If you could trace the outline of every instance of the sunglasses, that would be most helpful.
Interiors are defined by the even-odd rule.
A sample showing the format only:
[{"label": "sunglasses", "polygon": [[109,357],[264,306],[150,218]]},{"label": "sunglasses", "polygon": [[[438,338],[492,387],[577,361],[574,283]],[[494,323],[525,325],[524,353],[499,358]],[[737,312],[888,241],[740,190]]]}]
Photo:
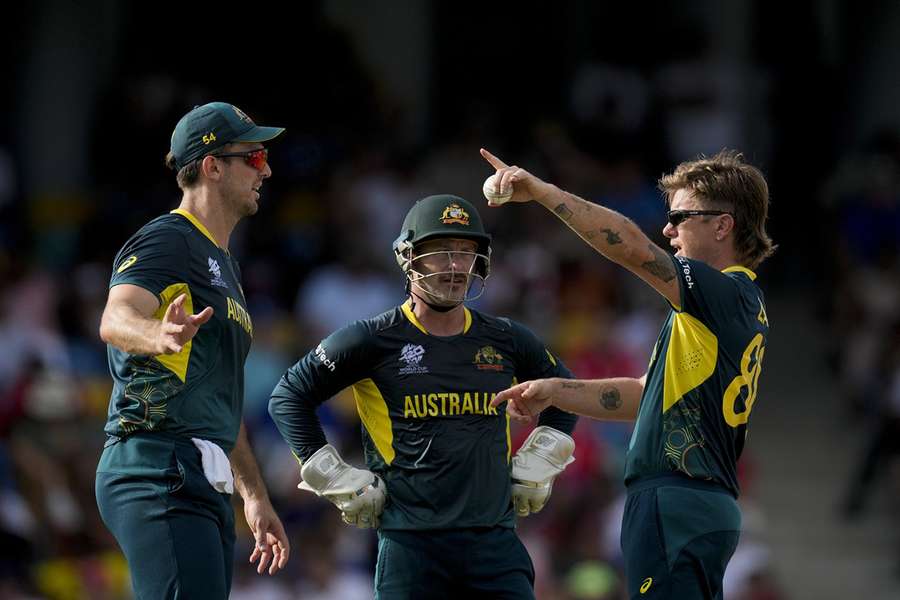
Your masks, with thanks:
[{"label": "sunglasses", "polygon": [[671,210],[667,212],[667,219],[670,224],[676,227],[689,218],[695,216],[715,216],[727,214],[734,216],[731,212],[718,210]]},{"label": "sunglasses", "polygon": [[258,171],[262,171],[265,167],[267,163],[268,150],[264,148],[260,149],[243,152],[230,153],[212,154],[210,155],[218,158],[237,157],[242,157],[248,165]]}]

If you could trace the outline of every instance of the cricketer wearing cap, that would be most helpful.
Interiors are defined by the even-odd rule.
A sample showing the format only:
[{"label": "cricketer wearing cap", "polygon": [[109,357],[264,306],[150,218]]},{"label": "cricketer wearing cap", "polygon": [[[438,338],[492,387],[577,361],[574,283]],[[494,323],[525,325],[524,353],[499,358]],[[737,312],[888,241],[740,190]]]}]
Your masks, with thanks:
[{"label": "cricketer wearing cap", "polygon": [[762,174],[732,151],[682,164],[659,181],[670,208],[663,232],[675,251],[671,256],[649,240],[630,220],[615,212],[574,196],[482,150],[482,154],[496,170],[494,184],[498,196],[513,186],[512,201],[536,200],[552,211],[600,253],[632,271],[659,292],[672,307],[655,345],[647,373],[641,379],[619,378],[588,381],[541,380],[519,384],[495,397],[494,405],[508,401],[506,412],[523,419],[551,404],[570,411],[601,419],[636,421],[626,460],[625,481],[628,493],[621,537],[629,591],[632,598],[710,599],[721,597],[723,573],[738,541],[741,517],[736,501],[739,491],[735,465],[744,447],[749,416],[755,402],[769,326],[763,295],[756,283],[755,268],[775,250],[765,230],[769,192]]},{"label": "cricketer wearing cap", "polygon": [[241,285],[239,265],[227,250],[230,234],[240,218],[256,213],[260,187],[271,174],[262,143],[279,135],[284,129],[257,126],[238,108],[218,101],[191,110],[175,126],[167,162],[175,171],[183,195],[179,208],[148,223],[128,240],[115,258],[99,335],[107,342],[110,369],[114,382],[105,429],[108,437],[96,473],[96,497],[102,518],[116,538],[128,561],[137,598],[227,598],[230,590],[235,536],[231,494],[236,488],[244,500],[245,515],[256,540],[251,558],[260,571],[277,572],[288,560],[289,545],[282,526],[271,505],[244,431],[242,419],[244,364],[254,332]]},{"label": "cricketer wearing cap", "polygon": [[[409,211],[393,251],[407,278],[409,301],[383,314],[348,325],[327,337],[284,375],[270,398],[270,414],[301,464],[302,487],[336,503],[346,522],[362,527],[378,527],[379,547],[376,576],[377,599],[533,598],[533,566],[514,530],[516,513],[523,516],[541,509],[549,497],[553,480],[572,459],[575,444],[569,436],[576,418],[555,408],[548,409],[514,458],[511,454],[508,416],[489,405],[494,395],[518,380],[546,377],[570,377],[568,370],[527,328],[509,319],[490,316],[463,306],[481,292],[490,270],[490,239],[474,206],[458,196],[436,195],[419,200]],[[325,438],[315,412],[317,406],[347,386],[352,387],[363,428],[363,443],[368,471],[346,464]]]}]

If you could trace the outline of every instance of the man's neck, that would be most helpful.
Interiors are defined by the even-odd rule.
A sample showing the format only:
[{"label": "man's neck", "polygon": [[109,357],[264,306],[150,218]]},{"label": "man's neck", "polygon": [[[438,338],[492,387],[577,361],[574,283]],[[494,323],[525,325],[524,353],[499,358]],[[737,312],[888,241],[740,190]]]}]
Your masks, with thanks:
[{"label": "man's neck", "polygon": [[721,253],[711,259],[707,264],[719,271],[721,271],[729,267],[736,266],[742,266],[732,251],[726,253]]},{"label": "man's neck", "polygon": [[209,232],[213,237],[215,242],[219,247],[227,250],[231,234],[238,221],[225,211],[222,200],[215,196],[212,191],[204,187],[198,187],[194,189],[190,189],[184,192],[179,208],[193,215]]},{"label": "man's neck", "polygon": [[412,304],[413,313],[429,334],[441,337],[454,336],[464,332],[466,319],[464,307],[462,303],[448,311],[442,312],[434,310],[421,298],[412,293],[410,300]]}]

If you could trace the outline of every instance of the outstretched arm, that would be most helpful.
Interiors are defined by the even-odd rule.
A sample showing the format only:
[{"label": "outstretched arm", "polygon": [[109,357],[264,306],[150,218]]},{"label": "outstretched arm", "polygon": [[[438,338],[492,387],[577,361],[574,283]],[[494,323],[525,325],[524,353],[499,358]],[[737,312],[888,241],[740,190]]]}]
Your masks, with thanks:
[{"label": "outstretched arm", "polygon": [[508,401],[507,411],[510,416],[521,421],[528,421],[549,406],[555,406],[565,411],[601,420],[616,421],[632,421],[636,419],[645,382],[646,375],[638,379],[630,378],[616,378],[592,380],[573,380],[557,378],[541,379],[522,383],[501,392],[492,400],[491,405],[495,406]]},{"label": "outstretched arm", "polygon": [[189,314],[184,306],[187,294],[182,294],[173,300],[160,320],[154,316],[160,305],[159,299],[151,292],[139,286],[130,284],[119,284],[110,289],[107,302],[101,319],[100,336],[102,340],[130,354],[139,355],[152,355],[171,354],[180,352],[185,344],[195,336],[200,326],[207,322],[213,314],[213,307],[207,307],[198,314]]},{"label": "outstretched arm", "polygon": [[496,170],[497,193],[513,188],[512,202],[536,201],[551,211],[586,242],[604,256],[631,271],[655,289],[675,306],[680,306],[680,292],[675,266],[670,254],[652,242],[633,221],[617,212],[585,200],[544,181],[521,168],[508,165],[485,149],[481,149],[481,154]]}]

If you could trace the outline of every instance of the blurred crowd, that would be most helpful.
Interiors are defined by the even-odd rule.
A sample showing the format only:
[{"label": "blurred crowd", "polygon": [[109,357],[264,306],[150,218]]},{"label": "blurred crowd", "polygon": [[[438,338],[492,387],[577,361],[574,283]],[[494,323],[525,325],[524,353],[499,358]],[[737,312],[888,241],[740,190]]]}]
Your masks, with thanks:
[{"label": "blurred crowd", "polygon": [[823,277],[833,292],[820,298],[822,315],[830,327],[829,366],[839,386],[840,397],[844,399],[844,422],[863,432],[864,441],[853,469],[849,476],[840,509],[846,520],[857,521],[874,506],[889,515],[897,536],[896,573],[900,576],[900,439],[900,134],[886,129],[873,136],[861,151],[847,156],[825,187],[823,211],[827,228],[832,232],[829,260],[819,267],[827,270]]}]

